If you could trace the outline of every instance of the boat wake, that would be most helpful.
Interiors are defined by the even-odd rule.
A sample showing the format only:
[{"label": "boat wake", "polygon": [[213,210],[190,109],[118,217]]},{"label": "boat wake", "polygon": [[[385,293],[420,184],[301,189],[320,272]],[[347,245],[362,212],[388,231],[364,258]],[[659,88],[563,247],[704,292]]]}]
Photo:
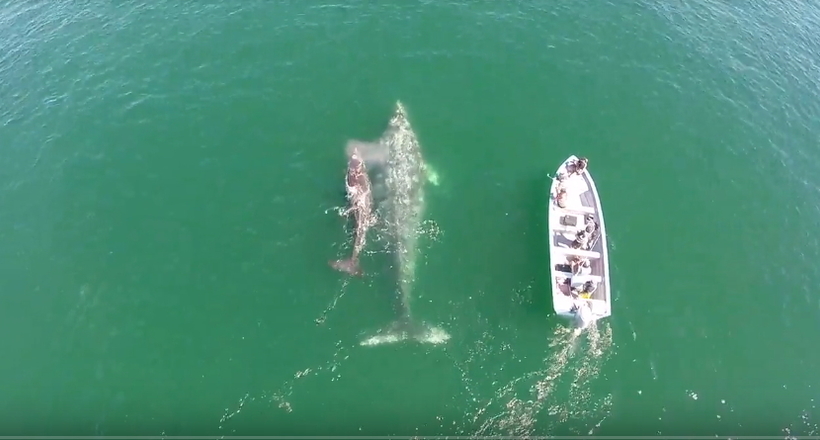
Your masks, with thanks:
[{"label": "boat wake", "polygon": [[[611,408],[611,395],[597,396],[592,393],[592,383],[599,375],[612,345],[612,333],[608,323],[595,322],[585,329],[558,327],[551,338],[550,353],[543,361],[544,368],[524,374],[495,389],[491,398],[484,400],[475,395],[475,390],[468,390],[475,400],[481,402],[473,413],[467,417],[463,430],[471,432],[476,436],[530,436],[536,433],[547,434],[560,428],[561,432],[578,430],[573,426],[583,426],[588,432],[573,432],[577,435],[590,435],[607,417]],[[468,378],[466,385],[470,388],[476,388]]]},{"label": "boat wake", "polygon": [[313,321],[318,325],[323,325],[326,321],[329,314],[331,312],[335,309],[339,301],[345,294],[349,285],[350,281],[350,277],[344,277],[341,282],[341,287],[331,300],[326,308],[322,312],[319,317]]},{"label": "boat wake", "polygon": [[249,393],[245,393],[233,407],[226,408],[219,421],[218,429],[235,433],[235,429],[228,428],[232,419],[238,416],[249,403],[256,402],[268,405],[276,405],[282,412],[291,413],[295,410],[290,400],[294,393],[298,384],[307,380],[312,377],[317,377],[325,375],[333,375],[329,378],[331,382],[341,379],[341,374],[336,371],[344,361],[350,358],[349,347],[338,341],[335,345],[335,349],[330,359],[319,365],[298,370],[288,379],[283,382],[277,389],[270,391],[263,391],[257,396],[253,396]]}]

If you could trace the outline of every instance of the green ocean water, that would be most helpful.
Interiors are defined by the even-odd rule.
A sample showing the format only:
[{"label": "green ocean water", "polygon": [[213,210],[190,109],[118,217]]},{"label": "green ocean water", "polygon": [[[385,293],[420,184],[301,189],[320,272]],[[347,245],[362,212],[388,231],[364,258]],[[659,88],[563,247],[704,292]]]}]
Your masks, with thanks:
[{"label": "green ocean water", "polygon": [[[817,231],[820,151],[820,10],[813,2],[693,1],[592,2],[527,0],[505,2],[357,1],[334,3],[254,0],[122,2],[5,0],[0,3],[0,403],[1,435],[818,435],[820,305]],[[372,247],[362,261],[365,278],[348,280],[326,264],[350,252],[344,221],[331,210],[344,203],[344,145],[348,139],[374,139],[383,132],[397,99],[403,103],[439,184],[426,187],[426,219],[413,298],[414,315],[447,329],[452,337],[444,346],[408,343],[361,347],[359,341],[394,320],[395,275],[388,255]],[[613,316],[576,337],[551,311],[546,230],[547,177],[570,153],[587,156],[603,202],[609,240],[614,302]]]}]

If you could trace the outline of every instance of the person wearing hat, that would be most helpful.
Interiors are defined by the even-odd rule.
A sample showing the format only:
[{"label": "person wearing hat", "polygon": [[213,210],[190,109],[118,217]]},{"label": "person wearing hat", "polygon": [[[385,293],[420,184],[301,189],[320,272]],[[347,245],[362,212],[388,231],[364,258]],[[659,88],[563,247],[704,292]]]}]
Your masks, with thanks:
[{"label": "person wearing hat", "polygon": [[589,260],[585,258],[579,258],[574,260],[571,264],[573,271],[573,275],[589,275],[591,272],[591,265]]}]

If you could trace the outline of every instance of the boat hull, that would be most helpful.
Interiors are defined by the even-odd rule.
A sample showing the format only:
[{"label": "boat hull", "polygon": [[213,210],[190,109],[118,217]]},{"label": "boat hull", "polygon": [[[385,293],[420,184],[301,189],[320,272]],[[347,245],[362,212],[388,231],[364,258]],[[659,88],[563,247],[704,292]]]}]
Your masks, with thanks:
[{"label": "boat hull", "polygon": [[[572,319],[582,326],[611,315],[611,291],[606,230],[601,203],[595,183],[588,169],[579,174],[570,172],[578,158],[573,155],[566,159],[560,166],[551,184],[548,211],[549,228],[550,274],[554,310],[556,314]],[[586,242],[576,234],[595,222],[593,230]],[[590,262],[588,266],[580,270],[572,265],[573,260]],[[563,194],[559,195],[559,189],[563,189]]]}]

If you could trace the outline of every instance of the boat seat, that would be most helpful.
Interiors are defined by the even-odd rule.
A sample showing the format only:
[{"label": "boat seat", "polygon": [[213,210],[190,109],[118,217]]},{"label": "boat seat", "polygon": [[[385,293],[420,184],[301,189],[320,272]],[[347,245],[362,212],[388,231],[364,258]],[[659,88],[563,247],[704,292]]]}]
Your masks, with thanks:
[{"label": "boat seat", "polygon": [[576,275],[572,277],[572,282],[573,284],[580,283],[585,283],[585,282],[590,280],[597,284],[601,284],[602,277],[597,275],[593,275],[589,274],[591,275]]},{"label": "boat seat", "polygon": [[576,233],[582,229],[581,227],[577,226],[573,226],[558,224],[552,226],[552,231],[560,233]]},{"label": "boat seat", "polygon": [[579,282],[582,284],[589,280],[591,280],[597,284],[601,284],[602,277],[597,275],[573,275],[572,273],[560,271],[556,271],[554,276],[558,277],[571,278],[572,280],[572,284],[575,284]]},{"label": "boat seat", "polygon": [[567,247],[554,247],[554,252],[561,254],[568,255],[573,255],[582,257],[590,259],[600,259],[601,255],[599,252],[582,250],[580,249],[574,249]]},{"label": "boat seat", "polygon": [[569,205],[563,208],[556,206],[557,211],[562,212],[566,214],[595,214],[596,212],[595,208],[583,206],[584,205]]}]

